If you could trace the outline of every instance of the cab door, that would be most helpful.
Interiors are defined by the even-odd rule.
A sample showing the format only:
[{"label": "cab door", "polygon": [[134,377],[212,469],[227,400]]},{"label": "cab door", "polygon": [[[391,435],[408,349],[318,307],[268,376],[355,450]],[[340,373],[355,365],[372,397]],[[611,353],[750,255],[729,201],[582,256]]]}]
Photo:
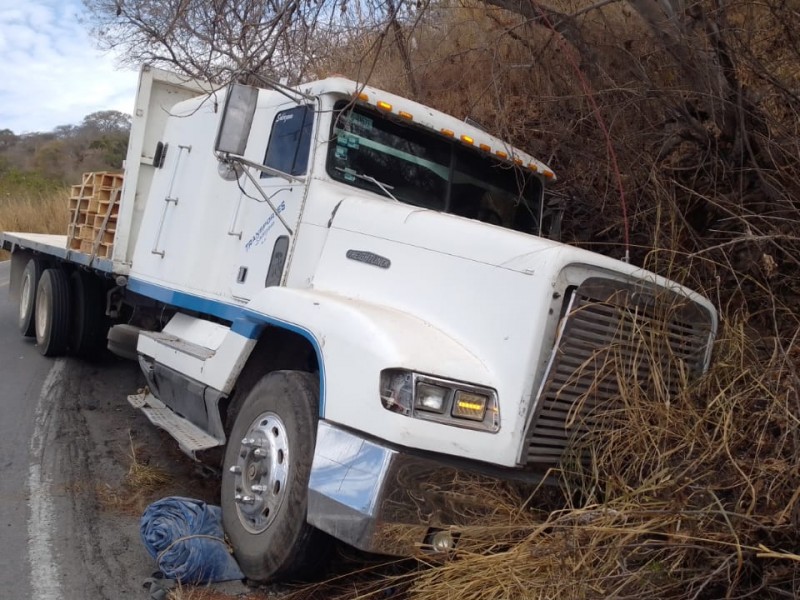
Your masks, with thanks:
[{"label": "cab door", "polygon": [[306,181],[315,123],[315,106],[309,102],[298,103],[285,101],[280,104],[263,109],[263,115],[256,115],[252,136],[262,135],[255,129],[266,125],[269,129],[268,142],[258,159],[266,168],[297,178],[291,180],[269,172],[260,172],[250,168],[251,178],[244,176],[240,177],[240,194],[230,233],[239,239],[238,260],[233,274],[232,295],[244,302],[265,287],[281,284],[288,259],[288,252],[300,219],[300,214],[307,187]]}]

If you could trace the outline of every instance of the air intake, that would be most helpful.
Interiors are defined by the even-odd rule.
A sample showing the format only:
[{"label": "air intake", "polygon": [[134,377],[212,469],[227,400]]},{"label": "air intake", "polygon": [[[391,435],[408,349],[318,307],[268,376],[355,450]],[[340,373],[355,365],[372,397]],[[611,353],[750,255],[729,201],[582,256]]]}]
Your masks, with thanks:
[{"label": "air intake", "polygon": [[603,413],[618,406],[623,389],[633,386],[655,398],[664,399],[677,393],[686,382],[703,373],[709,360],[714,331],[714,318],[706,309],[684,296],[666,289],[592,277],[578,287],[569,299],[549,364],[534,407],[534,414],[525,439],[521,463],[546,467],[557,465],[571,442],[594,429]]}]

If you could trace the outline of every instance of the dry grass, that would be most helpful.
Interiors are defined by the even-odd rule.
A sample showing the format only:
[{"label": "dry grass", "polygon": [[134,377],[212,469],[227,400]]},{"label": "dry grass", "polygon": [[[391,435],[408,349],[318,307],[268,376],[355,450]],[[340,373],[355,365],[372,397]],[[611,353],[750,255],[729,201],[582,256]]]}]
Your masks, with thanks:
[{"label": "dry grass", "polygon": [[[0,231],[10,231],[59,234],[65,234],[68,222],[68,190],[66,189],[43,193],[21,193],[0,198]],[[8,254],[0,249],[0,260],[5,260],[9,258]]]},{"label": "dry grass", "polygon": [[[777,348],[765,357],[763,342],[749,338],[745,325],[737,321],[722,328],[715,367],[699,385],[672,399],[625,394],[623,408],[614,414],[610,429],[591,445],[595,455],[588,470],[562,473],[563,509],[529,515],[528,522],[493,531],[465,530],[461,538],[470,541],[469,550],[453,563],[421,573],[410,588],[411,598],[620,598],[765,597],[797,594],[797,562],[791,551],[797,547],[796,492],[798,487],[796,426],[797,394],[796,347],[788,354]],[[504,534],[509,545],[498,553],[498,533]]]},{"label": "dry grass", "polygon": [[164,469],[151,465],[143,449],[137,446],[130,435],[130,447],[127,456],[129,467],[126,475],[121,485],[98,484],[96,492],[101,505],[107,509],[119,513],[139,516],[152,501],[160,497],[160,493],[173,481],[170,476]]}]

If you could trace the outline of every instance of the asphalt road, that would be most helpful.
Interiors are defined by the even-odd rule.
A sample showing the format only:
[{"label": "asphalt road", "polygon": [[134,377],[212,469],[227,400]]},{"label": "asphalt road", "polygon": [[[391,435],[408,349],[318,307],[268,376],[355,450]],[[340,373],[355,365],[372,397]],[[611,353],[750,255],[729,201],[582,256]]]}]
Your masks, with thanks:
[{"label": "asphalt road", "polygon": [[49,359],[40,356],[33,340],[21,338],[17,330],[17,306],[8,296],[9,263],[0,263],[0,425],[0,598],[43,600],[149,598],[141,583],[157,569],[139,540],[138,525],[140,507],[126,501],[136,493],[127,485],[133,445],[139,461],[165,470],[170,476],[168,483],[153,491],[150,499],[177,494],[213,500],[213,491],[198,475],[197,467],[178,452],[172,440],[129,406],[125,397],[144,384],[135,363],[108,357],[95,365],[70,358]]},{"label": "asphalt road", "polygon": [[0,564],[0,590],[13,590],[22,598],[30,597],[30,578],[22,575],[28,573],[27,560],[28,485],[30,441],[33,428],[34,410],[38,401],[43,382],[52,365],[40,357],[32,344],[21,343],[15,327],[17,313],[8,296],[9,262],[2,262],[0,266],[0,399],[2,410],[0,421],[0,455],[2,462],[2,476],[0,480]]}]

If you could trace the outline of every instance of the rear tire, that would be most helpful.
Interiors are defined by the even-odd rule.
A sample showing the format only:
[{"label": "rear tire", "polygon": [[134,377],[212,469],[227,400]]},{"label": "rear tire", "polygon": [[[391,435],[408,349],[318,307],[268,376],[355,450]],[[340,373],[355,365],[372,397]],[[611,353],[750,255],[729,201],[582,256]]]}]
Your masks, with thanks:
[{"label": "rear tire", "polygon": [[221,500],[224,526],[241,569],[248,579],[257,581],[306,578],[327,559],[330,538],[306,522],[308,485],[315,444],[319,385],[317,377],[303,371],[276,371],[265,376],[249,391],[236,418],[225,452]]},{"label": "rear tire", "polygon": [[56,267],[44,270],[38,284],[36,293],[35,330],[38,349],[42,355],[52,357],[63,355],[67,350],[70,334],[70,293],[69,280],[65,271]]},{"label": "rear tire", "polygon": [[34,317],[37,286],[44,270],[44,262],[37,258],[31,258],[26,265],[23,272],[20,288],[20,299],[18,325],[20,333],[25,337],[33,337],[35,334],[35,322]]},{"label": "rear tire", "polygon": [[106,347],[106,337],[109,327],[109,323],[105,313],[106,304],[105,289],[100,279],[82,271],[74,271],[70,278],[70,284],[72,296],[72,324],[69,347],[74,355],[88,359],[97,358]]}]

